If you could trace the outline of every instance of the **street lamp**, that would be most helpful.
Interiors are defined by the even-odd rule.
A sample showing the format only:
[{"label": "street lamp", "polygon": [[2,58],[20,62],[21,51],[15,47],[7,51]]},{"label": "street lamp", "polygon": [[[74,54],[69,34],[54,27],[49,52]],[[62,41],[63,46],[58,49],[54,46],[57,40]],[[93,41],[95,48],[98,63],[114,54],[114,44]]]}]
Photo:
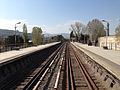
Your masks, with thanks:
[{"label": "street lamp", "polygon": [[16,48],[16,31],[17,25],[16,27],[17,24],[21,24],[21,22],[19,22],[15,24],[15,46]]},{"label": "street lamp", "polygon": [[102,21],[107,23],[107,36],[109,36],[109,22],[105,20],[102,20]]},{"label": "street lamp", "polygon": [[106,44],[105,48],[108,49],[107,44],[107,36],[109,36],[109,22],[105,20],[102,20],[102,21],[107,23],[107,29],[105,30],[106,32]]}]

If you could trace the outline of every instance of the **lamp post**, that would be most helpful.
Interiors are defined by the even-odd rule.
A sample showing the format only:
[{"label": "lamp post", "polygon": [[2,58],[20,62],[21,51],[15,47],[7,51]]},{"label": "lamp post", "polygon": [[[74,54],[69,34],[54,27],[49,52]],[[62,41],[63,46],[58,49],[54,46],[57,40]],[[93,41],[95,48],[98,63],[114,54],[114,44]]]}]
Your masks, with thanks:
[{"label": "lamp post", "polygon": [[105,20],[102,20],[102,21],[107,23],[107,36],[109,36],[109,22]]},{"label": "lamp post", "polygon": [[16,31],[17,25],[16,27],[17,24],[21,24],[21,22],[19,22],[15,24],[15,46],[16,48]]},{"label": "lamp post", "polygon": [[109,22],[105,20],[102,20],[102,21],[107,23],[107,29],[105,30],[106,32],[106,47],[104,48],[108,49],[107,44],[107,36],[109,36]]}]

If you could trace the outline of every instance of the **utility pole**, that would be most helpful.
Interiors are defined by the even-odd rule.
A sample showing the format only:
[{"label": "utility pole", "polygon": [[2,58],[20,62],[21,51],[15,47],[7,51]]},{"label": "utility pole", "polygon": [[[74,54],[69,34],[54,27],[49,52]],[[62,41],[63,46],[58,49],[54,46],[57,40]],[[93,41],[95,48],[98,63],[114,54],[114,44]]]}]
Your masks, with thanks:
[{"label": "utility pole", "polygon": [[17,24],[21,24],[21,22],[19,22],[15,24],[15,46],[16,48],[16,31],[17,25],[16,27]]}]

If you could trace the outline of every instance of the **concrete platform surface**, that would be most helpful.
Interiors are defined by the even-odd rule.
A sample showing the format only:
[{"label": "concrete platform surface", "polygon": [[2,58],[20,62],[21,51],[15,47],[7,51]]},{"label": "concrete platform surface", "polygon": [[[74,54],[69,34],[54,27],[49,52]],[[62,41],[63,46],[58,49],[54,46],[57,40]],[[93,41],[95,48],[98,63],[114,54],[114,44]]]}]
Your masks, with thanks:
[{"label": "concrete platform surface", "polygon": [[6,62],[7,61],[21,56],[24,55],[34,52],[38,50],[44,49],[51,46],[59,43],[60,42],[56,42],[52,43],[43,45],[35,46],[27,48],[25,48],[18,50],[14,50],[6,52],[0,53],[0,63]]},{"label": "concrete platform surface", "polygon": [[110,50],[106,50],[102,48],[93,46],[88,46],[88,45],[75,42],[73,43],[72,41],[73,46],[74,45],[78,48],[84,52],[94,60],[109,71],[110,72],[113,74],[120,80],[120,51]]}]

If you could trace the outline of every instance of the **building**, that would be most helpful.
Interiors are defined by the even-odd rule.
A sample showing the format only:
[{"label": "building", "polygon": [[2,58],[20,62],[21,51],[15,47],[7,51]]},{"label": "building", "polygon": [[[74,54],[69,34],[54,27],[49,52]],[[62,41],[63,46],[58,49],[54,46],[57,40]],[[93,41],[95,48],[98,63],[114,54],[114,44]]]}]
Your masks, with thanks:
[{"label": "building", "polygon": [[100,37],[98,40],[99,46],[102,47],[107,46],[109,48],[107,49],[116,50],[120,50],[120,40],[119,42],[115,36],[103,36],[105,37]]},{"label": "building", "polygon": [[9,36],[15,35],[15,31],[13,30],[4,29],[0,29],[0,37],[5,38],[7,38]]},{"label": "building", "polygon": [[[4,39],[8,37],[8,36],[12,36],[15,35],[15,30],[2,29],[0,29],[0,37]],[[22,36],[22,32],[19,32],[17,29],[16,31],[16,35],[18,35]],[[30,33],[28,33],[28,36],[29,40],[32,40],[32,34]]]}]

